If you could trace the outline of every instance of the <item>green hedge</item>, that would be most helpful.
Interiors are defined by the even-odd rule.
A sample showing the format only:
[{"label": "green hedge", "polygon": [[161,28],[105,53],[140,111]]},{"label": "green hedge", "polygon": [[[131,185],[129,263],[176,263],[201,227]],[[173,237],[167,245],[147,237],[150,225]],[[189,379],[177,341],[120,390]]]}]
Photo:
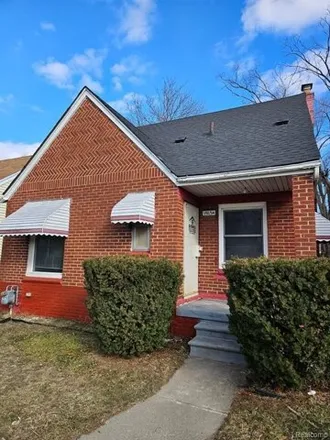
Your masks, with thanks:
[{"label": "green hedge", "polygon": [[105,352],[128,356],[152,351],[163,346],[168,335],[169,326],[174,312],[176,300],[182,280],[181,265],[165,259],[152,259],[145,257],[117,256],[108,257],[91,259],[84,262],[85,284],[88,293],[87,306],[95,331],[100,340]]},{"label": "green hedge", "polygon": [[297,388],[329,384],[330,374],[330,259],[280,260],[272,261],[263,258],[248,260],[234,260],[227,263],[225,273],[229,282],[230,329],[237,337],[241,344],[253,377],[258,383]]}]

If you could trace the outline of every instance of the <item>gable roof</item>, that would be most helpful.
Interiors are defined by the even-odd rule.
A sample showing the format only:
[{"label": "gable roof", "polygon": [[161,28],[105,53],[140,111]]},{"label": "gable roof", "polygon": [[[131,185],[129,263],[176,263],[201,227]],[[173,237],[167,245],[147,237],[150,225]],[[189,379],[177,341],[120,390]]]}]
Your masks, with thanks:
[{"label": "gable roof", "polygon": [[29,160],[31,156],[23,156],[23,157],[1,160],[0,163],[0,180],[1,180],[11,175],[16,173],[22,169],[28,161]]},{"label": "gable roof", "polygon": [[[262,103],[249,105],[222,111],[189,117],[181,119],[138,127],[146,137],[149,147],[168,167],[177,176],[190,176],[265,168],[277,166],[296,164],[310,161],[319,160],[319,153],[313,133],[313,128],[306,103],[305,92],[298,95]],[[214,123],[214,134],[210,134],[210,123]],[[282,121],[288,121],[288,124],[278,125],[273,124]],[[175,143],[175,140],[185,138],[185,142]]]},{"label": "gable roof", "polygon": [[[268,172],[273,171],[284,172],[284,166],[289,168],[285,171],[292,173],[295,167],[312,169],[319,166],[319,155],[307,106],[305,93],[281,99],[205,114],[188,117],[166,122],[137,127],[86,87],[84,87],[28,162],[4,193],[3,199],[8,200],[15,192],[84,100],[88,98],[139,147],[155,165],[174,183],[178,185],[184,184],[184,179],[223,175],[227,173],[239,177],[252,172]],[[211,122],[214,127],[213,134],[209,133]],[[287,121],[287,124],[275,125],[282,121]],[[184,139],[184,142],[176,143],[177,139]]]}]

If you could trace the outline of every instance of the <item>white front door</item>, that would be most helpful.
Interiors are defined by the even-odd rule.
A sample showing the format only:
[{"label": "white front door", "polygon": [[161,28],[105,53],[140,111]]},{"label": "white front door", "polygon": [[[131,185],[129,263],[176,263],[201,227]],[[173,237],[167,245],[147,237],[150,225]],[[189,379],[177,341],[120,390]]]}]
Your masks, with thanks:
[{"label": "white front door", "polygon": [[188,203],[185,203],[184,212],[184,297],[198,293],[198,272],[199,250],[199,208],[196,207]]}]

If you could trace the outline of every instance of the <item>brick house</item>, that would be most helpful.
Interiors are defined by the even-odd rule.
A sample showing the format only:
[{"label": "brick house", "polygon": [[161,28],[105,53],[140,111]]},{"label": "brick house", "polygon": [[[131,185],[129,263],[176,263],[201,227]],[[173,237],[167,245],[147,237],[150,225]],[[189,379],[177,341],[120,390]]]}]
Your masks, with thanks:
[{"label": "brick house", "polygon": [[82,262],[85,258],[115,254],[144,254],[154,257],[166,257],[183,263],[185,277],[182,301],[193,297],[222,298],[227,286],[221,267],[231,256],[252,257],[263,255],[273,258],[282,257],[296,258],[314,256],[316,252],[314,182],[320,165],[319,154],[313,134],[313,96],[310,85],[306,85],[301,94],[283,99],[146,126],[136,127],[87,88],[83,89],[26,165],[4,193],[3,200],[7,202],[7,217],[0,225],[0,234],[5,237],[0,268],[0,291],[13,283],[19,286],[18,304],[14,306],[13,313],[65,318],[83,321],[87,320]]}]

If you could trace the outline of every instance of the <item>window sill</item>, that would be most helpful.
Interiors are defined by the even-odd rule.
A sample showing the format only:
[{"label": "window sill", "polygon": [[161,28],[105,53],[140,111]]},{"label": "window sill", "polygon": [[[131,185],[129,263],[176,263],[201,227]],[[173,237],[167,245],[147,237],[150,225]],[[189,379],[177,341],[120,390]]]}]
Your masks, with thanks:
[{"label": "window sill", "polygon": [[130,254],[133,255],[143,255],[150,256],[150,250],[132,250]]},{"label": "window sill", "polygon": [[27,274],[23,277],[23,281],[51,283],[62,283],[62,274],[58,274],[58,276],[53,276],[55,275],[49,276],[48,274],[30,273],[32,274]]}]

